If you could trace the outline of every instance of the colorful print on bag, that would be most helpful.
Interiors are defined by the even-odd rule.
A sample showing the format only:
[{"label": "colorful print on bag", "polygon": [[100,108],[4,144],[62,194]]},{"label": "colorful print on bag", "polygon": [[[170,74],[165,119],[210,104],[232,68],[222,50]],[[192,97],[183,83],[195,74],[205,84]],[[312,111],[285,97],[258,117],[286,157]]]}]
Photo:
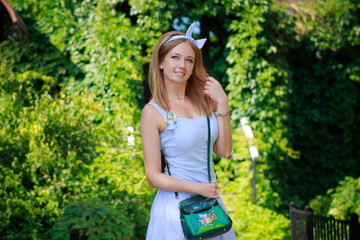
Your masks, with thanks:
[{"label": "colorful print on bag", "polygon": [[214,211],[214,210],[209,213],[207,214],[201,214],[199,215],[201,224],[205,226],[205,227],[209,224],[210,224],[217,219],[217,217]]},{"label": "colorful print on bag", "polygon": [[188,224],[189,225],[193,235],[196,236],[210,230],[221,228],[226,226],[230,223],[228,218],[224,213],[219,205],[218,205],[206,211],[204,211],[200,213],[196,213],[188,215],[185,215],[185,218]]}]

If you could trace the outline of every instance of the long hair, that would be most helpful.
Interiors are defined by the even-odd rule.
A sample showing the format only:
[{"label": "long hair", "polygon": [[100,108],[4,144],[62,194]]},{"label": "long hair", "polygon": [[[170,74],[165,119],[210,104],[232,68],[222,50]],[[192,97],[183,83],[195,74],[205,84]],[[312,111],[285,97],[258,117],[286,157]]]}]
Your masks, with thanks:
[{"label": "long hair", "polygon": [[185,95],[188,97],[199,113],[207,115],[211,115],[214,108],[214,104],[212,100],[204,94],[205,79],[209,76],[204,68],[201,51],[197,48],[193,42],[183,38],[177,39],[168,43],[164,47],[163,45],[170,36],[177,35],[185,35],[184,33],[176,31],[170,31],[172,32],[165,33],[158,41],[154,48],[152,55],[149,72],[149,84],[153,99],[159,106],[169,112],[170,108],[165,85],[163,72],[159,66],[163,61],[167,53],[182,42],[189,42],[195,54],[193,73],[188,80],[186,86]]}]

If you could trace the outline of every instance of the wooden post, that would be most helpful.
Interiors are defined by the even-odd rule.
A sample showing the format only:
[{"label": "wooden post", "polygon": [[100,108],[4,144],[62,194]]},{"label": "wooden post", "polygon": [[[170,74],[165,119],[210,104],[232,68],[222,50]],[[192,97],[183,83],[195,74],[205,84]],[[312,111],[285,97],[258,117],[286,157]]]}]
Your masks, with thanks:
[{"label": "wooden post", "polygon": [[308,206],[306,206],[305,209],[305,213],[306,229],[306,240],[313,240],[313,230],[312,213],[311,208]]},{"label": "wooden post", "polygon": [[352,213],[351,215],[349,231],[350,233],[350,240],[356,240],[360,239],[360,230],[359,217],[356,213]]},{"label": "wooden post", "polygon": [[70,236],[70,240],[80,240],[80,234],[78,229],[73,229],[72,231],[71,229]]},{"label": "wooden post", "polygon": [[256,188],[256,160],[255,158],[251,158],[251,169],[253,174],[251,182],[252,188],[252,194],[253,200],[255,205],[257,205],[257,201]]},{"label": "wooden post", "polygon": [[295,203],[293,202],[291,202],[289,207],[290,215],[291,232],[291,240],[296,240],[295,227],[295,220],[293,214],[293,209],[295,209]]}]

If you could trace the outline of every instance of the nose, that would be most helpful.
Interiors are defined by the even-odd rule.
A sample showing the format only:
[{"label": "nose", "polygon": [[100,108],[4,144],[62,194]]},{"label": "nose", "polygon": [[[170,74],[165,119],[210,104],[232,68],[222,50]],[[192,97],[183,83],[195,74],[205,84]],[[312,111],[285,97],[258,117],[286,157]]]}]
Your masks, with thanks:
[{"label": "nose", "polygon": [[185,68],[185,60],[181,60],[180,63],[179,67],[181,68]]}]

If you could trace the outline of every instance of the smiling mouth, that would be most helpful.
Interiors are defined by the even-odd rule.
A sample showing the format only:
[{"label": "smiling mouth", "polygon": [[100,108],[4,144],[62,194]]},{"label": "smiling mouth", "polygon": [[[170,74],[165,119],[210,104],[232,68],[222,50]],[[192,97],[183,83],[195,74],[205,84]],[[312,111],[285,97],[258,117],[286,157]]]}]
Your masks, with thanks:
[{"label": "smiling mouth", "polygon": [[176,72],[174,73],[178,76],[185,76],[185,73],[180,72]]}]

